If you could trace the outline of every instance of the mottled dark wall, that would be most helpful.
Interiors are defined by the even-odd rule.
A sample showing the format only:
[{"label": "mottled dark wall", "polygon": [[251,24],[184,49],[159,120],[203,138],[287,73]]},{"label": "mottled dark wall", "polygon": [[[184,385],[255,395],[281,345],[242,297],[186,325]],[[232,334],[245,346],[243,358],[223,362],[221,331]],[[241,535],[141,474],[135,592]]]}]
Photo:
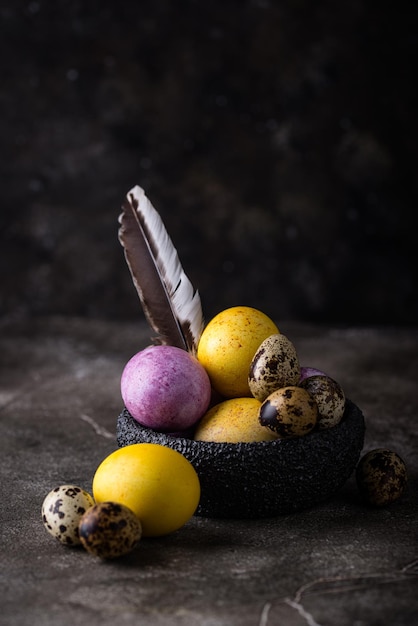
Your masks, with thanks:
[{"label": "mottled dark wall", "polygon": [[417,208],[416,168],[417,102],[413,100],[417,38],[415,8],[355,0],[348,2],[312,2],[308,0],[221,2],[151,0],[127,2],[60,0],[23,2],[8,0],[1,3],[1,278],[0,315],[19,316],[51,313],[119,318],[137,317],[140,310],[117,238],[117,220],[123,196],[135,184],[141,184],[162,215],[188,273],[200,291],[207,317],[234,304],[250,304],[277,318],[342,323],[416,323],[418,308],[416,293],[416,235],[410,221]]}]

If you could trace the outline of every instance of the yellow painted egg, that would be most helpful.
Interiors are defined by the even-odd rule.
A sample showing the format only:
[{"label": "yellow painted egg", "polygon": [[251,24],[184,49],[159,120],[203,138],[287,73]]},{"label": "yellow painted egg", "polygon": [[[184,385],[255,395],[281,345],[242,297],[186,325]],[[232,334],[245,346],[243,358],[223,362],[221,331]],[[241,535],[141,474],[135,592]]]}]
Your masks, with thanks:
[{"label": "yellow painted egg", "polygon": [[241,442],[251,442],[270,441],[278,438],[269,428],[267,428],[261,425],[258,419],[258,414],[261,404],[257,399],[248,397],[234,398],[223,401],[211,408],[203,417],[197,427],[194,437],[195,440],[204,441],[236,443]]},{"label": "yellow painted egg", "polygon": [[268,396],[265,401],[261,404],[259,415],[259,419],[261,424],[270,428],[281,438],[297,437],[302,436],[312,431],[317,424],[319,413],[317,404],[308,391],[297,386],[288,386],[277,390]]},{"label": "yellow painted egg", "polygon": [[299,361],[295,346],[284,334],[279,333],[269,336],[261,343],[254,356],[250,365],[249,374],[249,387],[253,396],[262,402],[271,393],[279,388],[291,385],[296,385],[300,378],[300,368]]},{"label": "yellow painted egg", "polygon": [[243,306],[236,306],[222,311],[211,320],[204,329],[199,342],[197,352],[197,357],[208,373],[212,386],[219,394],[225,398],[246,397],[251,396],[248,379],[250,365],[255,353],[263,341],[269,336],[280,332],[275,323],[264,313],[251,307]]},{"label": "yellow painted egg", "polygon": [[93,493],[96,503],[109,501],[125,505],[137,515],[142,525],[142,536],[162,536],[178,530],[193,516],[200,500],[200,481],[192,464],[179,452],[163,445],[151,443],[135,443],[116,450],[106,457],[96,470],[93,480]]}]

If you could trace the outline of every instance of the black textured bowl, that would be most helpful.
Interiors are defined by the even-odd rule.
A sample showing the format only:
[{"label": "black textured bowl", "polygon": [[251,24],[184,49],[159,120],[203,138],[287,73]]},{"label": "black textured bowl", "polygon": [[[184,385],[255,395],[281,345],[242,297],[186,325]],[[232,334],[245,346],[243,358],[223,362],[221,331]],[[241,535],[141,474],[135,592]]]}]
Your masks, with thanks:
[{"label": "black textured bowl", "polygon": [[182,453],[195,467],[201,483],[201,499],[196,515],[219,518],[256,518],[271,517],[306,509],[328,499],[342,487],[356,467],[363,446],[365,429],[363,414],[355,404],[347,399],[344,417],[338,425],[326,430],[313,432],[297,439],[255,443],[225,443],[203,442],[169,436],[141,426],[135,421],[126,409],[119,415],[117,423],[117,441],[119,448],[134,443],[155,443],[167,446]]}]

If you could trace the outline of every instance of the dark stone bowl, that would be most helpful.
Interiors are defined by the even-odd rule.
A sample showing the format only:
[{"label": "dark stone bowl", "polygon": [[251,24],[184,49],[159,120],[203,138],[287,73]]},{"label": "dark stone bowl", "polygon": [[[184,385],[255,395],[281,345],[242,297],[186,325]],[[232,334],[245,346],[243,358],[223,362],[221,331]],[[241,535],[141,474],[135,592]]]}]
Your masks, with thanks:
[{"label": "dark stone bowl", "polygon": [[223,518],[258,518],[278,516],[309,508],[330,498],[341,488],[353,472],[358,462],[364,440],[365,426],[363,414],[355,404],[347,399],[344,417],[337,426],[323,431],[316,431],[296,439],[254,443],[224,443],[204,442],[170,436],[143,427],[135,421],[126,409],[119,415],[117,423],[117,443],[119,447],[137,443],[157,443],[179,451],[192,463],[198,474],[201,485],[201,498],[196,514],[204,517]]}]

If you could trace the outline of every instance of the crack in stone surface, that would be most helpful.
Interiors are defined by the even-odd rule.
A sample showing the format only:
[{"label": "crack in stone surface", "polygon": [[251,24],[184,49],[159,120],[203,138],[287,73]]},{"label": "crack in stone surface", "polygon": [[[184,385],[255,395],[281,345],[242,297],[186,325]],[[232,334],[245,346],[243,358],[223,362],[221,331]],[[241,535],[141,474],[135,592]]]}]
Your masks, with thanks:
[{"label": "crack in stone surface", "polygon": [[298,589],[293,599],[294,601],[299,602],[306,595],[344,592],[366,587],[371,583],[380,584],[386,584],[406,579],[412,576],[418,576],[418,559],[416,559],[400,569],[385,573],[376,573],[366,574],[362,576],[355,576],[322,578],[309,582]]},{"label": "crack in stone surface", "polygon": [[316,622],[311,614],[305,610],[302,604],[293,600],[289,599],[285,599],[284,602],[296,610],[305,620],[308,626],[322,626],[317,622]]},{"label": "crack in stone surface", "polygon": [[259,622],[259,626],[267,626],[268,620],[268,615],[271,607],[271,603],[266,603],[263,607],[260,618]]},{"label": "crack in stone surface", "polygon": [[[376,584],[381,585],[410,579],[418,576],[418,559],[415,559],[401,568],[385,573],[373,573],[360,576],[332,577],[322,577],[302,585],[295,593],[293,597],[287,597],[278,601],[275,605],[285,604],[296,610],[299,614],[306,622],[307,626],[321,626],[308,611],[304,607],[302,601],[305,597],[310,595],[335,594],[366,588],[371,585]],[[268,626],[269,613],[273,603],[265,603],[260,617],[259,626]]]},{"label": "crack in stone surface", "polygon": [[93,428],[97,434],[107,439],[114,439],[116,435],[112,433],[103,427],[98,424],[94,419],[89,416],[85,414],[81,414],[80,417],[81,419],[93,427]]}]

